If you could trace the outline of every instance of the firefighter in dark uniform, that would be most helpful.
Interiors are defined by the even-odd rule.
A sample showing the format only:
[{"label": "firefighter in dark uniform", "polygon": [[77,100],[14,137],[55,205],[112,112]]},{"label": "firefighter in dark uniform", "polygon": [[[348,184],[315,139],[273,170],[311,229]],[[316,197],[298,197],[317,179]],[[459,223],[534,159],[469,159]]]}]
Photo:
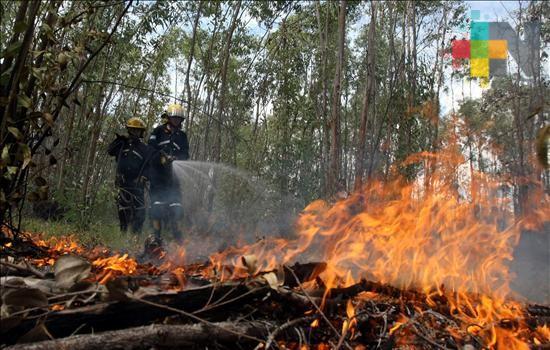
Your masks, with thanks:
[{"label": "firefighter in dark uniform", "polygon": [[114,141],[108,146],[108,154],[115,157],[117,164],[117,170],[115,183],[119,189],[117,200],[118,212],[121,231],[126,233],[130,225],[133,233],[138,234],[141,232],[145,218],[145,204],[144,195],[145,181],[147,174],[148,162],[152,155],[152,149],[140,140],[144,137],[146,127],[144,122],[140,118],[129,118],[126,125],[129,136],[118,135]]},{"label": "firefighter in dark uniform", "polygon": [[186,133],[181,130],[181,125],[184,118],[182,105],[177,104],[173,104],[167,107],[165,118],[166,122],[154,129],[151,134],[148,144],[155,150],[155,154],[152,158],[150,169],[150,175],[151,217],[154,230],[155,239],[160,243],[162,226],[169,227],[175,239],[179,241],[182,237],[182,233],[180,227],[180,220],[183,214],[179,184],[178,180],[172,171],[172,161],[188,160],[189,156],[189,146]]}]

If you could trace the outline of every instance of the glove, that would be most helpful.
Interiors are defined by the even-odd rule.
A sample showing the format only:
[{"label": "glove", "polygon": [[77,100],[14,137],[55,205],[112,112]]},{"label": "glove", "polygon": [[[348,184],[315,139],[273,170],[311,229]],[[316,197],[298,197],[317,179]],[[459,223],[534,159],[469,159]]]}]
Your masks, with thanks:
[{"label": "glove", "polygon": [[173,162],[175,158],[173,156],[169,155],[162,151],[160,153],[160,161],[161,165],[167,166]]},{"label": "glove", "polygon": [[127,136],[123,135],[115,134],[116,136],[115,142],[116,144],[124,146],[125,145],[129,142],[129,138]]}]

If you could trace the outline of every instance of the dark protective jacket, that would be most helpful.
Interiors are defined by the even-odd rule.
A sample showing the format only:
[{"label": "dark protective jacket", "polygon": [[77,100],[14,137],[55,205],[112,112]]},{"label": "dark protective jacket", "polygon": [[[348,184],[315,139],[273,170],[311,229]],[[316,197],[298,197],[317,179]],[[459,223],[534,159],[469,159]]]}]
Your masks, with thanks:
[{"label": "dark protective jacket", "polygon": [[175,129],[167,124],[163,124],[154,129],[149,139],[148,145],[168,156],[173,158],[173,160],[187,160],[189,157],[189,146],[186,133],[179,129]]},{"label": "dark protective jacket", "polygon": [[167,124],[163,124],[154,129],[149,139],[149,146],[155,151],[150,164],[150,179],[152,191],[155,192],[157,188],[169,188],[178,184],[172,175],[172,167],[171,162],[174,160],[187,160],[189,157],[189,146],[186,133],[181,130],[172,128]]},{"label": "dark protective jacket", "polygon": [[121,187],[135,187],[140,176],[149,177],[148,164],[153,154],[153,149],[137,138],[130,138],[123,136],[118,136],[108,147],[108,154],[115,157],[117,164],[117,175],[116,184]]}]

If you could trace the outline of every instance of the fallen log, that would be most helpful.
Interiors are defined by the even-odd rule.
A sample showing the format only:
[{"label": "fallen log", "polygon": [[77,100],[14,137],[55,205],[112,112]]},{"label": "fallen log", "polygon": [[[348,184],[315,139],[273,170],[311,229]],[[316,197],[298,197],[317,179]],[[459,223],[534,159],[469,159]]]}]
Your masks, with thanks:
[{"label": "fallen log", "polygon": [[[107,302],[49,313],[43,321],[45,326],[52,335],[57,338],[66,337],[72,334],[77,330],[81,333],[115,330],[145,325],[161,320],[166,317],[178,314],[170,310],[156,307],[134,300],[124,300]],[[143,300],[161,304],[174,309],[184,310],[189,313],[202,311],[201,316],[210,318],[215,321],[225,320],[227,315],[219,310],[232,310],[238,312],[243,305],[255,299],[264,298],[268,291],[269,287],[258,287],[251,289],[243,284],[228,283],[221,285],[212,285],[183,291],[176,293],[165,293],[142,297]],[[38,320],[29,317],[8,333],[2,335],[4,344],[14,344],[20,336],[34,328]]]},{"label": "fallen log", "polygon": [[5,350],[56,350],[60,349],[91,350],[117,349],[134,350],[149,349],[159,347],[166,349],[173,349],[195,347],[204,348],[205,345],[218,344],[233,345],[237,343],[241,344],[245,343],[254,344],[261,342],[269,335],[269,330],[275,328],[267,323],[256,321],[235,323],[237,322],[216,322],[214,326],[202,323],[186,325],[152,325],[93,334],[83,334],[65,338],[26,344],[20,344],[7,347]]}]

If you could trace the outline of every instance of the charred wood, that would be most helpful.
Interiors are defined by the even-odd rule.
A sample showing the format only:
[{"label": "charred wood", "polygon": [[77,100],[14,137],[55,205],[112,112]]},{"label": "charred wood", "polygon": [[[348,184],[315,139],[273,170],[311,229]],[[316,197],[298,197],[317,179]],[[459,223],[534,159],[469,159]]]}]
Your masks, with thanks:
[{"label": "charred wood", "polygon": [[[291,288],[298,286],[298,281],[301,283],[307,282],[316,279],[320,274],[326,270],[327,264],[324,262],[314,262],[303,264],[297,263],[292,266],[284,266],[285,285]],[[292,273],[293,271],[297,278],[296,279]]]}]

